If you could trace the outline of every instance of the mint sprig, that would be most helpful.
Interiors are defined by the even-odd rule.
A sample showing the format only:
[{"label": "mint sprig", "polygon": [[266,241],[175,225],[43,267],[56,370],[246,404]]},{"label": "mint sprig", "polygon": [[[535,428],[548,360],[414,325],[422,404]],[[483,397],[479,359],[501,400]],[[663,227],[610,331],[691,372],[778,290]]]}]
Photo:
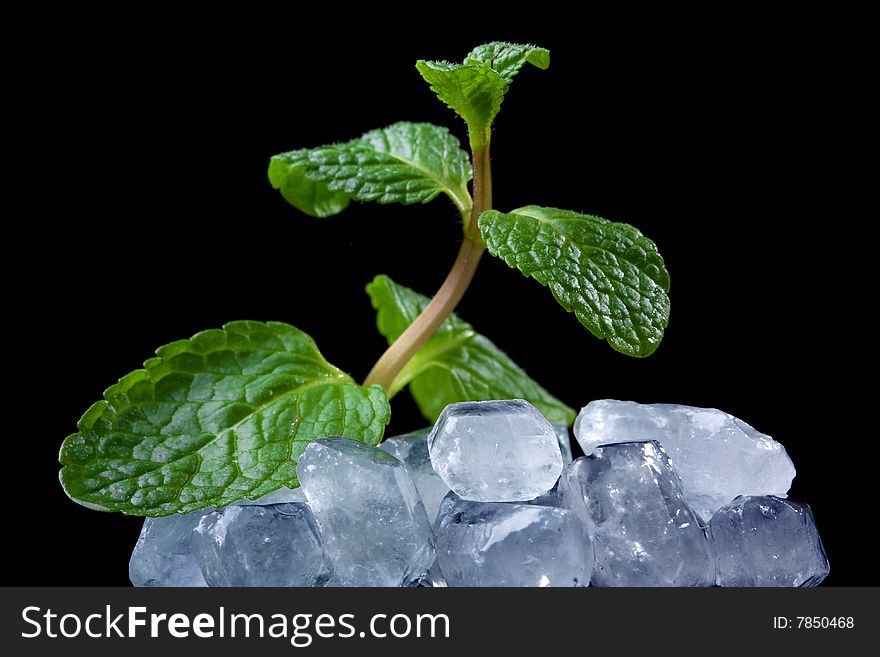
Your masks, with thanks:
[{"label": "mint sprig", "polygon": [[[476,47],[459,63],[420,61],[415,66],[437,96],[466,121],[470,155],[448,129],[425,123],[398,122],[346,142],[291,150],[270,158],[268,182],[294,207],[313,217],[331,217],[355,202],[420,204],[446,194],[461,216],[462,239],[458,255],[440,290],[430,299],[379,275],[368,287],[380,331],[390,344],[361,385],[325,360],[310,337],[292,326],[277,322],[236,322],[160,348],[153,359],[112,386],[84,415],[61,449],[61,482],[69,497],[91,508],[154,516],[222,506],[243,498],[256,498],[284,486],[297,487],[295,464],[308,442],[322,436],[341,435],[370,444],[378,443],[391,414],[388,399],[407,386],[424,416],[432,422],[449,402],[498,398],[527,398],[552,421],[571,423],[574,411],[539,385],[490,340],[453,313],[486,251],[549,288],[557,301],[591,331],[622,353],[646,357],[658,347],[669,319],[669,275],[654,243],[630,225],[564,210],[529,205],[507,213],[494,210],[490,150],[493,124],[514,78],[528,64],[540,70],[549,67],[550,52],[537,46],[495,42]],[[315,278],[302,272],[299,285]],[[299,134],[291,147],[305,142]]]}]

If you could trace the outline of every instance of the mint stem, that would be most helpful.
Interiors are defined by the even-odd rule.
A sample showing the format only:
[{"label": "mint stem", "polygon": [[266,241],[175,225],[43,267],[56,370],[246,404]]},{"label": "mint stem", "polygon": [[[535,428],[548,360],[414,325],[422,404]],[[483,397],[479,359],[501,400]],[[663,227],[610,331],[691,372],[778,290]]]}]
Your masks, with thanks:
[{"label": "mint stem", "polygon": [[472,239],[482,248],[486,248],[476,222],[483,212],[492,208],[492,179],[489,146],[488,140],[479,146],[472,146],[473,180],[473,201],[470,218],[464,226],[465,240]]},{"label": "mint stem", "polygon": [[[364,381],[364,386],[380,384],[390,393],[394,380],[416,353],[426,344],[449,315],[453,312],[473,279],[485,247],[477,226],[478,217],[486,210],[491,209],[492,197],[491,171],[488,140],[474,149],[472,154],[473,170],[473,204],[469,218],[464,224],[464,238],[457,257],[446,279],[431,301],[413,322],[384,353],[376,363]],[[395,386],[394,393],[400,388]]]}]

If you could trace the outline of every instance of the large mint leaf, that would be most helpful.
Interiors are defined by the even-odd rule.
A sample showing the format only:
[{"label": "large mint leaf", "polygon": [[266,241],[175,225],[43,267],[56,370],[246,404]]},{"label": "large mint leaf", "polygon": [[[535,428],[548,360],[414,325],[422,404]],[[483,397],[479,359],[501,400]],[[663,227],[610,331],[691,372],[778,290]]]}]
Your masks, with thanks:
[{"label": "large mint leaf", "polygon": [[419,60],[416,65],[417,69],[441,101],[461,116],[468,124],[472,148],[479,148],[488,142],[490,128],[513,78],[526,62],[542,69],[549,67],[549,51],[532,46],[494,42],[476,48],[467,56],[462,64]]},{"label": "large mint leaf", "polygon": [[654,243],[632,226],[570,211],[528,205],[507,214],[492,210],[484,212],[479,219],[479,227],[489,252],[549,288],[559,303],[567,310],[574,313],[584,326],[622,353],[642,357],[651,354],[658,346],[669,318],[669,275]]},{"label": "large mint leaf", "polygon": [[[543,412],[551,421],[572,424],[575,411],[549,393],[532,379],[502,351],[488,339],[476,332],[471,325],[452,313],[431,339],[406,366],[392,385],[391,391],[395,392],[408,383],[413,397],[426,419],[433,422],[446,405],[458,401],[519,398],[528,400]],[[394,282],[386,276],[380,274],[366,287],[377,313],[377,325],[381,334],[391,343],[411,324],[429,302],[428,298]]]},{"label": "large mint leaf", "polygon": [[310,440],[329,435],[339,435],[377,445],[391,413],[382,387],[362,388],[323,358],[310,336],[285,323],[240,321],[159,348],[156,356],[112,386],[80,419],[77,432],[65,440],[60,453],[62,486],[71,498],[92,508],[156,517],[212,506],[221,507],[242,498],[256,498],[283,486],[298,487],[295,465]]},{"label": "large mint leaf", "polygon": [[409,204],[429,202],[441,193],[446,193],[465,217],[470,210],[471,201],[467,186],[473,174],[468,154],[461,149],[459,140],[446,129],[431,124],[401,122],[382,129],[373,130],[356,139],[345,143],[292,151],[272,157],[268,172],[270,183],[295,207],[314,216],[329,216],[344,210],[348,200]]}]

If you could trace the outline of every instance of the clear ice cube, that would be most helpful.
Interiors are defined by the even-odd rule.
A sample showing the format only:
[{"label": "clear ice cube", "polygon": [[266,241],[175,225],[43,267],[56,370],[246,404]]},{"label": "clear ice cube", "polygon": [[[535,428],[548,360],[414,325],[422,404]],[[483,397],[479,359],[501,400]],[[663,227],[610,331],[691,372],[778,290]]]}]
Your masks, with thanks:
[{"label": "clear ice cube", "polygon": [[582,409],[574,425],[574,432],[585,454],[589,456],[598,445],[653,440],[659,442],[668,453],[681,479],[687,504],[707,522],[714,512],[740,495],[752,494],[785,496],[795,475],[795,468],[781,444],[735,417],[719,410],[669,404],[640,404],[628,401],[601,400],[592,402]]},{"label": "clear ice cube", "polygon": [[591,457],[578,459],[566,467],[560,481],[560,492],[565,507],[573,510],[590,524],[596,558],[592,580],[593,586],[711,586],[715,579],[715,565],[708,541],[696,517],[684,500],[678,475],[674,471],[667,455],[657,442],[611,444],[596,448]]},{"label": "clear ice cube", "polygon": [[822,582],[829,573],[829,563],[810,508],[804,504],[772,496],[742,496],[716,512],[708,526],[709,538],[716,556],[718,585],[726,587],[813,587]]},{"label": "clear ice cube", "polygon": [[438,419],[428,439],[430,457],[434,468],[451,490],[464,499],[487,502],[524,501],[533,499],[549,491],[557,481],[563,466],[558,437],[554,428],[534,406],[523,400],[490,401],[454,403],[447,406]]},{"label": "clear ice cube", "polygon": [[130,559],[129,566],[129,579],[135,587],[203,587],[207,586],[197,561],[193,555],[191,538],[194,529],[210,509],[185,514],[146,519]]},{"label": "clear ice cube", "polygon": [[402,462],[381,450],[346,438],[323,438],[310,443],[297,463],[297,476],[319,527],[336,574],[335,580],[342,586],[405,586],[426,574],[435,560],[432,532],[422,501]]},{"label": "clear ice cube", "polygon": [[531,504],[479,502],[464,500],[451,493],[444,499],[438,519],[437,554],[440,568],[449,586],[546,587],[583,587],[588,586],[593,566],[593,552],[586,525],[575,513],[565,509]]},{"label": "clear ice cube", "polygon": [[192,549],[208,585],[213,587],[254,586],[299,587],[323,586],[331,574],[331,566],[311,511],[305,502],[289,502],[276,504],[235,504],[205,515],[193,531]]}]

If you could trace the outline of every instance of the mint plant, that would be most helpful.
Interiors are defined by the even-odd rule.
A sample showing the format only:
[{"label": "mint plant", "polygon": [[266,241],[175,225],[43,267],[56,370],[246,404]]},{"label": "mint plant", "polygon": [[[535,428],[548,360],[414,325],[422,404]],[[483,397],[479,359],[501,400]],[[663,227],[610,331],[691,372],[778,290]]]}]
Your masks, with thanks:
[{"label": "mint plant", "polygon": [[458,255],[441,289],[430,299],[379,274],[367,287],[380,331],[390,344],[361,385],[324,359],[312,338],[292,326],[278,322],[235,321],[159,348],[156,356],[106,390],[102,399],[87,410],[61,448],[61,482],[69,497],[90,508],[147,516],[164,516],[256,498],[284,486],[298,487],[295,466],[307,443],[319,437],[337,435],[377,445],[390,418],[389,400],[407,386],[425,418],[433,422],[447,403],[511,397],[529,400],[552,421],[571,424],[575,412],[534,381],[491,341],[453,313],[486,251],[550,289],[556,300],[591,332],[624,354],[643,358],[657,349],[669,317],[669,275],[653,242],[632,226],[566,210],[531,205],[504,213],[493,208],[490,150],[492,124],[514,78],[526,64],[546,70],[550,52],[538,47],[495,42],[475,48],[461,63],[418,61],[416,68],[438,97],[466,122],[470,155],[448,129],[425,123],[399,122],[344,143],[294,150],[271,158],[268,181],[298,210],[315,217],[329,217],[343,211],[351,201],[407,204],[426,203],[445,193],[461,215],[463,239]]}]

